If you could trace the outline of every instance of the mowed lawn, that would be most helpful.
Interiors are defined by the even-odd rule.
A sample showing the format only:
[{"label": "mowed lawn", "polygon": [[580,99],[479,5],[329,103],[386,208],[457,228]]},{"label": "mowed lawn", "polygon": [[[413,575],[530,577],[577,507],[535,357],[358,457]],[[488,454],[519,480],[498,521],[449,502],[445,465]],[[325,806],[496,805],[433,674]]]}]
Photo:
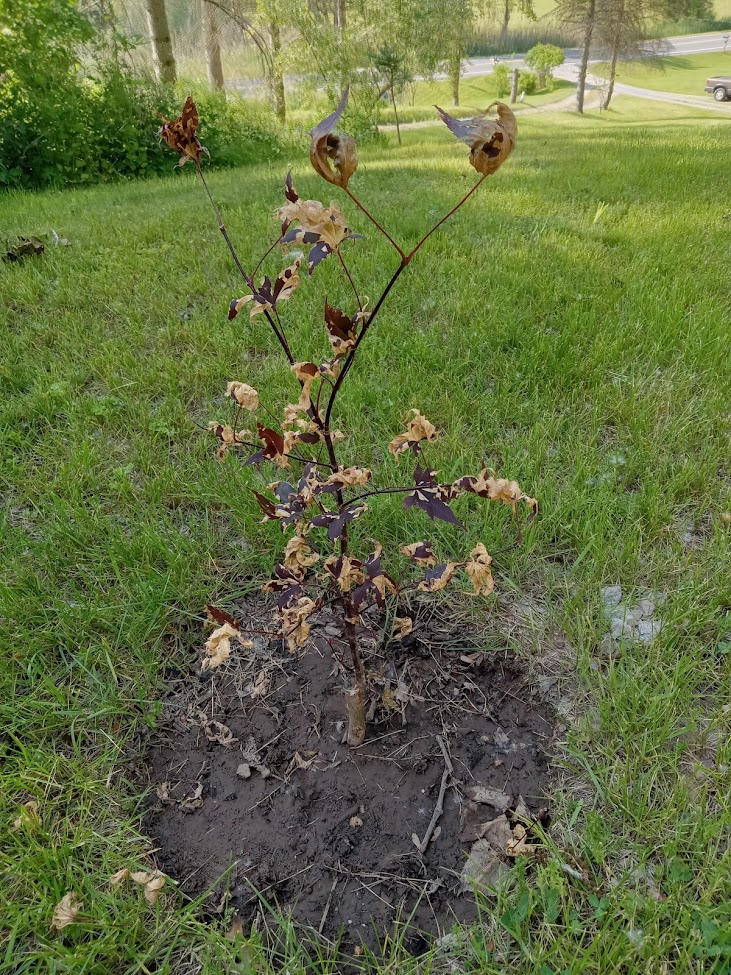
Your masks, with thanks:
[{"label": "mowed lawn", "polygon": [[[500,594],[538,600],[571,644],[579,720],[565,735],[560,758],[580,790],[564,787],[552,797],[552,845],[540,863],[521,862],[469,944],[462,970],[484,973],[722,972],[728,964],[728,867],[723,838],[728,781],[728,525],[728,206],[718,191],[729,175],[727,122],[619,98],[614,112],[580,118],[564,114],[524,116],[515,155],[419,253],[371,334],[341,401],[346,460],[379,466],[379,483],[392,484],[396,465],[385,449],[411,407],[420,407],[441,431],[430,457],[445,477],[493,466],[540,499],[541,512],[520,548],[495,559]],[[241,288],[191,168],[159,181],[2,198],[2,226],[7,235],[57,232],[72,242],[15,265],[0,264],[2,324],[2,553],[0,695],[0,972],[105,973],[336,972],[339,965],[315,959],[291,932],[278,959],[225,939],[228,918],[209,921],[169,885],[154,910],[133,890],[111,889],[108,878],[122,867],[149,868],[156,860],[141,827],[138,744],[155,724],[166,676],[189,673],[198,665],[206,601],[222,604],[254,590],[283,542],[274,526],[264,523],[247,487],[273,479],[214,459],[215,446],[201,427],[230,413],[223,395],[228,379],[249,381],[275,413],[296,388],[261,320],[227,322],[226,309]],[[400,240],[413,242],[473,183],[466,153],[442,127],[404,133],[404,145],[365,149],[352,187]],[[248,266],[273,237],[288,161],[235,171],[216,171],[214,159],[209,181]],[[423,535],[457,558],[480,539],[493,550],[506,548],[506,511],[472,506],[466,536],[384,498],[364,530],[392,547]],[[626,645],[611,660],[601,654],[600,586],[619,583],[630,598],[649,589],[667,592],[662,631],[651,645]],[[348,293],[334,261],[326,261],[286,308],[297,359],[326,353],[321,291],[347,308]],[[348,248],[353,275],[373,302],[394,267],[393,253],[345,200],[351,226],[367,236]],[[305,146],[290,161],[299,193],[328,201],[338,194],[309,171]],[[54,905],[70,890],[83,900],[82,921],[57,935],[49,930]],[[489,599],[484,622],[487,646],[511,646],[491,628]],[[397,973],[417,964],[396,952],[382,970]],[[445,962],[421,958],[419,971],[442,971]],[[580,865],[583,881],[562,871],[562,861]],[[19,807],[36,800],[39,819]]]},{"label": "mowed lawn", "polygon": [[[639,87],[689,94],[703,95],[706,79],[719,75],[731,77],[731,49],[726,52],[716,52],[703,54],[660,57],[638,62],[629,61],[620,63],[617,68],[616,81]],[[592,72],[604,77],[608,75],[608,66],[605,62],[592,66]]]}]

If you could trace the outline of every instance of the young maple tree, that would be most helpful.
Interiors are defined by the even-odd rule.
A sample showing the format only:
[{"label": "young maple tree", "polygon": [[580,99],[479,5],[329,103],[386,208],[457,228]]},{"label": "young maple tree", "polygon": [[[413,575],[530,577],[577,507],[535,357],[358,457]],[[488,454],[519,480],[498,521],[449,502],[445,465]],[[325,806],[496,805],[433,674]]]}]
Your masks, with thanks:
[{"label": "young maple tree", "polygon": [[[480,175],[474,186],[408,252],[399,245],[353,193],[348,185],[357,168],[355,139],[335,130],[347,102],[347,89],[335,111],[311,131],[310,159],[319,176],[342,190],[398,253],[399,263],[371,311],[365,308],[344,258],[343,243],[361,238],[350,230],[338,205],[300,199],[288,173],[284,188],[285,202],[275,213],[281,233],[250,274],[243,268],[200,167],[202,155],[207,152],[197,137],[198,113],[190,96],[176,121],[163,120],[160,137],[181,155],[179,166],[192,159],[215,212],[221,234],[248,289],[246,294],[230,303],[229,320],[247,308],[251,319],[263,315],[279,344],[300,387],[298,401],[285,405],[279,429],[264,424],[257,415],[260,394],[242,380],[229,381],[226,392],[236,407],[231,423],[211,422],[210,428],[219,440],[218,457],[222,462],[232,450],[250,452],[242,464],[296,473],[269,485],[268,494],[253,492],[265,520],[277,521],[282,531],[291,533],[282,557],[262,589],[276,596],[275,631],[293,653],[308,642],[313,619],[324,606],[338,605],[352,662],[353,686],[346,690],[347,743],[361,745],[366,733],[367,677],[359,647],[365,611],[409,590],[432,592],[444,589],[459,569],[465,572],[477,594],[493,593],[492,558],[481,542],[461,562],[438,562],[429,540],[416,541],[400,549],[414,565],[415,578],[398,584],[383,568],[382,546],[376,541],[368,551],[355,553],[349,526],[367,513],[369,504],[380,495],[404,493],[403,508],[419,508],[430,517],[461,526],[449,503],[464,493],[513,506],[525,501],[531,510],[528,521],[537,514],[537,502],[525,494],[516,481],[498,477],[489,469],[442,484],[425,457],[424,446],[438,435],[434,426],[415,408],[403,432],[393,438],[388,449],[395,458],[414,456],[413,483],[403,487],[373,487],[373,472],[365,466],[340,466],[336,446],[345,436],[331,426],[336,401],[364,340],[395,284],[426,241],[512,153],[516,138],[516,118],[507,105],[495,101],[481,117],[459,121],[437,107],[440,116],[455,136],[470,147],[469,161]],[[324,301],[324,319],[331,355],[319,363],[296,359],[283,320],[283,303],[292,298],[301,282],[302,256],[275,276],[255,280],[265,259],[279,246],[285,253],[303,244],[308,250],[305,270],[309,276],[329,256],[337,260],[353,293],[354,307],[347,312]],[[250,648],[245,629],[223,611],[209,607],[210,616],[219,626],[207,641],[203,669],[216,668],[229,656],[233,639]],[[412,619],[396,616],[391,637],[400,640],[412,630]],[[257,428],[255,433],[240,428],[241,413],[251,414]],[[495,106],[497,119],[486,117]]]}]

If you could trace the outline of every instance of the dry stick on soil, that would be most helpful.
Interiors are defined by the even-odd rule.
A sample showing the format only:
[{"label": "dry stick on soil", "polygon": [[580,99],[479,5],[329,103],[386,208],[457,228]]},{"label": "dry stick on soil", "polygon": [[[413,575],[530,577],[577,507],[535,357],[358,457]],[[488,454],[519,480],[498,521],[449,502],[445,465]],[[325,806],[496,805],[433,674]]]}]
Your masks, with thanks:
[{"label": "dry stick on soil", "polygon": [[437,739],[445,761],[445,768],[442,775],[439,793],[435,807],[432,816],[422,840],[420,842],[416,834],[412,834],[412,840],[421,854],[425,852],[431,840],[438,822],[443,812],[443,807],[445,795],[449,778],[453,775],[453,766],[446,745],[442,736],[438,734]]},{"label": "dry stick on soil", "polygon": [[[364,311],[359,291],[339,248],[344,242],[358,236],[351,233],[337,204],[327,207],[315,200],[300,201],[289,174],[285,183],[285,204],[275,213],[282,230],[250,276],[242,264],[200,166],[204,148],[197,139],[198,112],[190,97],[177,121],[163,120],[160,137],[181,156],[180,164],[193,160],[224,240],[250,294],[231,302],[229,320],[248,304],[251,319],[263,313],[301,386],[300,399],[285,408],[281,431],[267,427],[255,418],[262,447],[244,462],[258,467],[265,461],[287,469],[293,460],[304,465],[299,482],[277,481],[268,487],[276,499],[254,492],[265,519],[296,531],[265,589],[276,594],[281,636],[293,653],[308,642],[311,616],[333,601],[339,602],[353,669],[353,685],[347,693],[348,744],[356,748],[365,740],[367,683],[358,639],[363,613],[375,605],[384,607],[387,595],[404,593],[413,586],[429,593],[444,588],[460,568],[468,574],[475,592],[487,596],[492,592],[491,557],[480,543],[465,561],[437,565],[429,542],[414,542],[412,561],[421,572],[418,579],[400,587],[381,568],[381,545],[366,560],[352,557],[348,525],[367,509],[362,498],[404,492],[404,507],[418,507],[430,517],[460,525],[448,502],[466,493],[512,505],[527,500],[535,514],[538,506],[515,483],[486,470],[450,484],[439,484],[424,455],[422,442],[436,437],[436,428],[416,410],[406,433],[395,437],[389,447],[395,458],[410,450],[415,460],[414,488],[374,488],[346,501],[346,492],[364,485],[373,474],[363,466],[340,468],[331,423],[334,405],[364,340],[403,271],[434,232],[464,204],[513,151],[516,132],[515,117],[508,107],[496,102],[498,118],[456,119],[439,110],[442,119],[455,136],[470,145],[470,162],[480,175],[477,181],[447,213],[433,225],[407,253],[347,186],[357,167],[355,140],[335,130],[347,102],[347,90],[335,111],[311,131],[310,162],[321,177],[342,190],[398,253],[400,260],[371,311]],[[277,274],[273,282],[266,276],[258,286],[253,278],[278,242],[285,249],[296,243],[310,247],[306,265],[308,276],[328,255],[336,254],[359,309],[352,316],[325,302],[325,322],[333,357],[320,364],[295,361],[277,303],[290,299],[300,283],[301,258]],[[237,428],[241,407],[254,413],[259,409],[259,393],[246,383],[231,381],[226,393],[240,408],[233,428],[215,421],[211,427],[220,442],[218,457],[222,463],[232,448],[253,446]],[[328,559],[310,541],[310,529],[325,529],[333,553]],[[321,593],[311,598],[307,591],[314,574]],[[399,620],[399,636],[407,635],[411,619]],[[330,392],[322,415],[320,403],[326,383]],[[436,818],[423,842],[424,849],[435,828]],[[324,568],[318,574],[311,567],[319,561]],[[309,444],[317,456],[306,457]],[[440,804],[448,781],[445,773]],[[323,477],[320,472],[323,467],[333,474]],[[328,463],[319,459],[324,447]]]}]

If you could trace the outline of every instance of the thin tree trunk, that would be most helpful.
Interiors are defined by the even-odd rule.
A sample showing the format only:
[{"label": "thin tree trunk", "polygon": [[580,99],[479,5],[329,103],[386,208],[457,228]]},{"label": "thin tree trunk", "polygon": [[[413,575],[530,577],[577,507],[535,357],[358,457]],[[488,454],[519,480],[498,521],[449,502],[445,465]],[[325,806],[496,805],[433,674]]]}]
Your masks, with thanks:
[{"label": "thin tree trunk", "polygon": [[346,27],[346,0],[334,0],[334,16],[335,26],[342,35]]},{"label": "thin tree trunk", "polygon": [[591,47],[596,15],[596,0],[589,0],[586,17],[581,60],[577,84],[576,99],[577,97],[577,111],[583,114],[587,70]]},{"label": "thin tree trunk", "polygon": [[616,71],[619,49],[619,40],[617,36],[613,45],[609,73],[608,85],[601,104],[602,110],[606,110],[609,106],[613,94],[616,75]]},{"label": "thin tree trunk", "polygon": [[519,68],[513,68],[512,74],[510,98],[510,103],[513,104],[517,101],[518,90],[519,74]]},{"label": "thin tree trunk", "polygon": [[504,0],[503,18],[500,35],[500,40],[503,41],[506,39],[508,30],[511,13],[511,0]]},{"label": "thin tree trunk", "polygon": [[176,65],[170,35],[165,4],[165,0],[144,0],[149,36],[152,48],[154,66],[156,75],[159,81],[165,83],[175,82],[177,77]]},{"label": "thin tree trunk", "polygon": [[275,113],[279,121],[284,123],[286,119],[286,107],[284,79],[280,64],[281,48],[281,41],[279,25],[273,20],[270,24],[270,35],[272,50],[272,72],[269,80],[272,100]]},{"label": "thin tree trunk", "polygon": [[400,127],[399,118],[397,113],[396,102],[393,83],[391,86],[391,95],[394,114],[397,133],[397,139],[400,147],[402,143],[400,132]]},{"label": "thin tree trunk", "polygon": [[448,73],[451,86],[453,101],[453,106],[459,106],[459,100],[460,81],[461,71],[461,55],[458,50],[449,58],[448,65]]},{"label": "thin tree trunk", "polygon": [[207,65],[208,80],[210,85],[224,91],[224,79],[215,7],[207,0],[202,0],[201,4]]}]

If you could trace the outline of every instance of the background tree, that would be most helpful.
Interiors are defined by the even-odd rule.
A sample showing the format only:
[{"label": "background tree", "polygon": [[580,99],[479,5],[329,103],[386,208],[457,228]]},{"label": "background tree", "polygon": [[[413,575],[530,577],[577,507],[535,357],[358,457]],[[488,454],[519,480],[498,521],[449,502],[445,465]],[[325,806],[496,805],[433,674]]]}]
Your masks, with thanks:
[{"label": "background tree", "polygon": [[144,0],[149,36],[153,57],[153,62],[157,78],[160,82],[167,83],[177,81],[177,72],[168,22],[165,0]]},{"label": "background tree", "polygon": [[510,20],[513,14],[517,12],[522,14],[531,20],[536,20],[533,0],[489,0],[486,9],[489,14],[494,17],[500,16],[500,41],[504,42],[507,36]]},{"label": "background tree", "polygon": [[536,70],[538,77],[538,88],[546,88],[547,79],[552,80],[553,70],[565,61],[563,50],[555,45],[539,43],[529,50],[524,58],[528,65]]},{"label": "background tree", "polygon": [[576,105],[578,113],[583,113],[584,108],[586,81],[588,64],[595,33],[597,14],[597,0],[557,0],[554,15],[569,27],[575,27],[581,31],[582,40],[581,45],[581,56],[577,80],[576,97]]},{"label": "background tree", "polygon": [[405,67],[404,57],[395,51],[387,47],[381,49],[373,58],[374,65],[383,84],[382,93],[388,93],[391,97],[397,134],[398,144],[401,145],[400,127],[396,103],[396,93],[402,91],[405,85],[411,79]]},{"label": "background tree", "polygon": [[218,29],[216,8],[207,0],[201,0],[201,15],[203,27],[208,79],[211,86],[224,91],[224,78]]}]

